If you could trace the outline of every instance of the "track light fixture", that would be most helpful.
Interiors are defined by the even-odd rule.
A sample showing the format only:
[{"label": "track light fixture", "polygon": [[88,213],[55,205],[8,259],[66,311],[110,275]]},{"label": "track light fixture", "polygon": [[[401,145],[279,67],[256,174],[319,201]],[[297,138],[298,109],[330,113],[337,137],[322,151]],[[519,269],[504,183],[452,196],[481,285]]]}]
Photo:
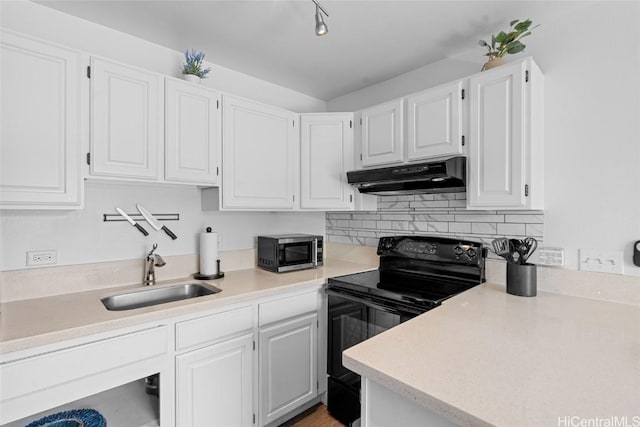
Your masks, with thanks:
[{"label": "track light fixture", "polygon": [[324,7],[320,4],[318,0],[312,0],[316,6],[315,21],[316,23],[315,28],[315,32],[317,36],[321,36],[327,34],[328,28],[323,19],[322,14],[326,15],[328,17],[329,15]]}]

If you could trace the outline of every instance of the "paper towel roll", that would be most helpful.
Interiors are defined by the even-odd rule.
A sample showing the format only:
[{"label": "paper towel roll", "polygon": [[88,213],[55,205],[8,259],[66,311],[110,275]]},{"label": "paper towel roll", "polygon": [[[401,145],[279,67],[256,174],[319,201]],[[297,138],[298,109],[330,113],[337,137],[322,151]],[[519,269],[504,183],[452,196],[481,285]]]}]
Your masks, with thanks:
[{"label": "paper towel roll", "polygon": [[217,263],[218,255],[218,237],[217,233],[211,231],[211,227],[207,227],[206,232],[200,233],[200,274],[210,276],[217,275],[218,273]]}]

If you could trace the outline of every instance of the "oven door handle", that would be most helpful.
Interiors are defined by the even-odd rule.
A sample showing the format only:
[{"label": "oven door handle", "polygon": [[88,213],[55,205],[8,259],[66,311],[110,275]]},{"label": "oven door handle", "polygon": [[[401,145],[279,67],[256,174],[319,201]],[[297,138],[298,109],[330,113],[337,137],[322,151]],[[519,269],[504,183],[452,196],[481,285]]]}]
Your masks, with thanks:
[{"label": "oven door handle", "polygon": [[312,246],[313,254],[312,259],[313,267],[317,267],[318,265],[318,240],[319,239],[315,238],[313,240],[313,248]]},{"label": "oven door handle", "polygon": [[405,306],[398,308],[385,304],[378,303],[366,297],[355,296],[349,293],[348,293],[326,288],[325,290],[328,295],[332,295],[341,298],[354,302],[359,303],[371,308],[384,311],[389,313],[401,315],[406,314],[416,316],[424,313],[427,310],[420,310]]}]

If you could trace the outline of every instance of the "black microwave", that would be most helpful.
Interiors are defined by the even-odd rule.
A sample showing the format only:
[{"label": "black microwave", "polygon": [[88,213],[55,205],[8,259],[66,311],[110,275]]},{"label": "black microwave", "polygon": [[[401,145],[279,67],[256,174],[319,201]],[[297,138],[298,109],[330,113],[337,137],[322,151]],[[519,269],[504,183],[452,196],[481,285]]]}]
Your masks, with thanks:
[{"label": "black microwave", "polygon": [[258,266],[267,270],[275,272],[284,272],[317,267],[323,265],[323,237],[318,235],[296,234],[287,234],[285,235],[258,236]]}]

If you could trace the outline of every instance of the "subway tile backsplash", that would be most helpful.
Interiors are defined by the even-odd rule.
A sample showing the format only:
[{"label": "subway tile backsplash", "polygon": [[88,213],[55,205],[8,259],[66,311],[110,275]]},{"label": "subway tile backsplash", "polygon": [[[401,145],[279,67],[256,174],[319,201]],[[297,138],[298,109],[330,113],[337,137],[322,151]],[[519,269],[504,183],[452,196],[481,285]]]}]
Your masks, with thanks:
[{"label": "subway tile backsplash", "polygon": [[466,193],[441,193],[433,194],[402,196],[378,196],[378,210],[374,212],[345,213],[341,212],[328,212],[326,217],[327,237],[329,242],[371,246],[377,246],[378,239],[383,236],[403,234],[431,235],[480,241],[490,246],[492,240],[498,237],[535,237],[542,246],[544,226],[544,211],[474,211],[466,209]]}]

